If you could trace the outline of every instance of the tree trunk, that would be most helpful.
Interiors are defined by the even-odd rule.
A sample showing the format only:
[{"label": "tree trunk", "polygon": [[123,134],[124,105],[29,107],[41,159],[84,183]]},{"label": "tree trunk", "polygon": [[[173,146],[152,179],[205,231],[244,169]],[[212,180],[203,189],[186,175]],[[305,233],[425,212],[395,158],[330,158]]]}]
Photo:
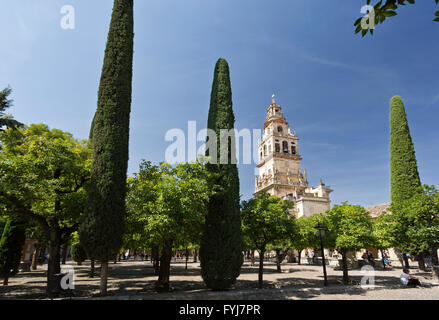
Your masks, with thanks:
[{"label": "tree trunk", "polygon": [[254,256],[255,250],[251,250],[251,266],[254,266],[255,264],[255,254]]},{"label": "tree trunk", "polygon": [[342,260],[343,279],[343,284],[347,285],[349,284],[348,267],[347,258],[347,254],[346,250],[341,250]]},{"label": "tree trunk", "polygon": [[439,264],[439,260],[437,252],[437,249],[435,245],[431,244],[429,245],[430,249],[431,261],[432,266],[438,266]]},{"label": "tree trunk", "polygon": [[90,271],[89,278],[94,278],[95,274],[95,261],[93,258],[91,261]]},{"label": "tree trunk", "polygon": [[151,259],[153,263],[154,272],[155,273],[153,274],[158,276],[160,273],[160,269],[159,254],[159,250],[158,246],[153,246],[151,254]]},{"label": "tree trunk", "polygon": [[62,260],[61,264],[64,265],[66,264],[67,255],[67,251],[68,247],[67,243],[61,246],[61,256]]},{"label": "tree trunk", "polygon": [[277,272],[280,273],[282,272],[281,267],[281,263],[283,259],[283,255],[281,254],[281,250],[279,249],[277,249],[275,250],[276,254],[276,264]]},{"label": "tree trunk", "polygon": [[[55,277],[55,274],[59,274],[61,272],[60,261],[60,257],[61,235],[62,237],[61,231],[59,227],[59,223],[56,217],[52,217],[48,223],[48,240],[49,254],[47,276],[47,292],[50,298],[51,297],[57,296],[60,285]],[[55,214],[61,214],[61,203],[58,192],[56,190],[57,196],[55,200],[54,207]],[[59,179],[61,173],[61,169],[56,169],[54,175],[54,179]]]},{"label": "tree trunk", "polygon": [[401,250],[396,248],[395,249],[395,254],[397,255],[398,259],[401,264],[402,268],[405,268],[404,263],[403,254]]},{"label": "tree trunk", "polygon": [[185,257],[186,255],[185,260],[185,270],[189,269],[188,268],[189,252],[187,248],[186,247],[185,253]]},{"label": "tree trunk", "polygon": [[56,281],[55,274],[61,273],[60,262],[60,230],[54,227],[49,230],[48,252],[49,251],[48,267],[47,276],[47,292],[50,298],[57,295],[56,289],[60,286]]},{"label": "tree trunk", "polygon": [[196,263],[198,258],[198,251],[196,248],[194,251],[194,257],[193,262]]},{"label": "tree trunk", "polygon": [[37,270],[37,267],[38,257],[40,253],[40,247],[41,246],[37,245],[35,247],[34,253],[32,259],[31,271],[32,270]]},{"label": "tree trunk", "polygon": [[301,265],[301,254],[303,250],[298,250],[298,265]]},{"label": "tree trunk", "polygon": [[108,272],[108,262],[102,262],[101,264],[100,283],[100,294],[101,296],[105,296],[107,294],[107,290]]},{"label": "tree trunk", "polygon": [[404,265],[405,265],[404,267],[408,269],[410,268],[410,266],[408,258],[406,254],[404,253],[403,252],[403,257]]},{"label": "tree trunk", "polygon": [[9,281],[9,277],[10,276],[6,275],[3,280],[3,286],[8,286],[8,282],[9,284],[8,279]]},{"label": "tree trunk", "polygon": [[420,270],[425,271],[426,271],[426,269],[424,257],[420,256],[418,256],[418,265]]},{"label": "tree trunk", "polygon": [[264,261],[265,247],[264,247],[260,250],[259,255],[259,264],[258,279],[258,283],[259,289],[262,289],[263,287],[263,267]]},{"label": "tree trunk", "polygon": [[170,287],[169,285],[170,269],[170,265],[172,257],[172,241],[170,240],[165,240],[163,246],[162,253],[160,259],[159,277],[157,282],[156,285],[156,291],[159,293],[164,292],[168,292]]}]

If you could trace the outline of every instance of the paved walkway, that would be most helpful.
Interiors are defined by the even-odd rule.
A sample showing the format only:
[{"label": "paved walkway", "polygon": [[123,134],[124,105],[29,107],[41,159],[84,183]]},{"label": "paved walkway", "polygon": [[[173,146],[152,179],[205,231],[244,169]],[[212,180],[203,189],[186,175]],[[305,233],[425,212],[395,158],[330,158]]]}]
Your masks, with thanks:
[{"label": "paved walkway", "polygon": [[[158,294],[154,292],[154,284],[157,278],[153,273],[151,262],[129,261],[110,265],[110,272],[108,288],[109,297],[98,298],[99,288],[99,281],[97,277],[92,279],[88,278],[89,264],[78,266],[69,262],[75,269],[75,289],[73,293],[74,298],[119,299],[181,299],[185,300],[200,299],[234,299],[367,299],[438,299],[439,287],[434,286],[430,278],[430,274],[421,272],[413,266],[412,273],[420,278],[429,287],[425,289],[411,289],[401,288],[399,282],[400,268],[375,272],[375,290],[365,290],[360,287],[361,278],[365,275],[361,270],[350,270],[349,274],[352,282],[350,286],[342,286],[342,272],[328,267],[328,273],[329,287],[323,288],[322,266],[289,264],[283,263],[282,268],[282,273],[277,273],[275,263],[267,263],[264,269],[264,290],[257,289],[258,270],[257,266],[251,266],[246,262],[233,290],[219,293],[207,290],[200,275],[200,268],[198,263],[190,263],[187,271],[183,261],[173,262],[171,268],[171,280],[172,292],[164,294]],[[0,288],[0,298],[25,299],[44,299],[46,282],[45,273],[46,265],[35,271],[22,273],[11,279],[8,287]]]}]

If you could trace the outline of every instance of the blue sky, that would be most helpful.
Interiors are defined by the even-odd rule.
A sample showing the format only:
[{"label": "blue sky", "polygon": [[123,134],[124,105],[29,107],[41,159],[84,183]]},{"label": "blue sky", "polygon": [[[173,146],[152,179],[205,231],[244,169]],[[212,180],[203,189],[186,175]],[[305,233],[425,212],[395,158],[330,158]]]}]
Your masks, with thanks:
[{"label": "blue sky", "polygon": [[[206,126],[213,70],[217,59],[222,56],[228,60],[231,72],[236,128],[262,129],[267,107],[274,92],[291,126],[297,130],[304,167],[308,170],[310,182],[315,186],[321,178],[335,190],[332,197],[333,204],[344,201],[365,206],[389,202],[389,100],[394,95],[401,95],[405,102],[423,183],[439,185],[438,161],[439,155],[439,86],[438,41],[439,23],[432,22],[435,6],[432,0],[401,8],[397,16],[377,27],[375,36],[363,38],[354,34],[353,22],[360,16],[360,10],[365,1],[291,0],[262,1],[258,0],[135,0],[135,46],[129,175],[136,171],[141,158],[157,163],[164,160],[165,150],[171,144],[163,139],[169,129],[180,128],[186,131],[188,120],[197,121],[198,130]],[[87,138],[91,121],[96,108],[97,93],[112,5],[110,0],[87,1],[83,0],[26,0],[12,1],[0,0],[0,15],[0,88],[10,85],[13,90],[14,107],[9,110],[19,120],[26,123],[41,123],[73,133],[76,138]],[[241,192],[244,200],[251,196],[254,186],[254,165],[240,165]],[[62,5],[74,5],[76,12],[76,30],[63,30],[60,25]]]}]

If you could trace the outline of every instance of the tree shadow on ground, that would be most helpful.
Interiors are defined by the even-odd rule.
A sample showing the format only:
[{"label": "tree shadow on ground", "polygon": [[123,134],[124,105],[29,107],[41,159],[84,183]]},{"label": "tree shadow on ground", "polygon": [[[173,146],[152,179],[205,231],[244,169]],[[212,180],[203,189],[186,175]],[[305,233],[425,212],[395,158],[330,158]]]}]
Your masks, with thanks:
[{"label": "tree shadow on ground", "polygon": [[[207,288],[201,278],[201,270],[198,264],[189,264],[189,269],[185,271],[185,263],[171,264],[171,276],[170,280],[171,290],[169,297],[175,300],[193,294],[200,298],[209,297],[215,299],[244,299],[292,299],[296,298],[303,299],[324,295],[345,293],[351,295],[361,295],[367,293],[360,286],[363,275],[350,275],[351,285],[343,289],[342,278],[342,273],[335,275],[328,275],[329,286],[323,290],[323,276],[320,269],[311,266],[292,264],[282,264],[283,277],[287,271],[292,276],[264,281],[263,290],[258,289],[257,273],[258,269],[257,265],[253,267],[247,264],[243,266],[241,274],[246,275],[247,279],[238,279],[235,285],[229,291],[217,292],[213,296],[209,293],[214,292]],[[149,299],[159,299],[168,297],[167,295],[156,294],[154,287],[157,279],[152,264],[145,260],[144,264],[125,262],[110,265],[110,270],[108,286],[108,296],[126,296],[141,295]],[[10,286],[0,288],[0,299],[46,299],[46,270],[38,270],[19,274],[12,279]],[[99,264],[96,265],[96,275],[93,279],[89,278],[90,267],[88,263],[81,266],[75,266],[75,290],[69,294],[75,297],[99,297]],[[399,285],[399,276],[375,275],[375,285],[387,287]],[[264,275],[278,273],[274,263],[267,262],[264,266]],[[419,272],[413,272],[414,275],[427,278],[432,274]],[[308,272],[313,274],[306,278],[299,275],[293,276],[298,272]],[[249,274],[254,274],[253,279],[248,279]],[[268,290],[270,289],[285,289],[283,290]],[[23,282],[16,282],[16,278]]]}]

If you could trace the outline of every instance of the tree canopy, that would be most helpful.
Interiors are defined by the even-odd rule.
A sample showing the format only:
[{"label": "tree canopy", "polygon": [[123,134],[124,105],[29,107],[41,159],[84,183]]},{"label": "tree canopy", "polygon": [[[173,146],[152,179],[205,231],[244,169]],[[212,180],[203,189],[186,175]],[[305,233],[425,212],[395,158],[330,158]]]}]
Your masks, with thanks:
[{"label": "tree canopy", "polygon": [[349,250],[354,251],[369,247],[375,243],[375,238],[372,219],[369,213],[363,207],[354,205],[349,205],[346,201],[340,205],[336,205],[330,210],[325,213],[320,215],[320,220],[322,224],[326,226],[328,230],[325,234],[325,246],[329,248],[336,249],[342,256],[343,281],[346,285],[349,281],[348,272],[347,255]]},{"label": "tree canopy", "polygon": [[289,209],[293,208],[293,203],[287,200],[283,200],[275,196],[270,195],[267,193],[258,193],[254,198],[247,201],[243,201],[241,205],[242,211],[241,215],[242,221],[242,229],[246,239],[248,239],[250,246],[258,251],[260,256],[259,273],[259,287],[263,286],[263,257],[268,245],[274,245],[280,242],[289,240],[295,231],[295,218],[289,214]]},{"label": "tree canopy", "polygon": [[12,93],[12,89],[8,87],[0,91],[0,132],[4,131],[5,126],[7,128],[15,129],[19,128],[23,126],[23,124],[14,119],[10,114],[5,113],[6,109],[10,108],[12,105],[13,101],[7,98]]},{"label": "tree canopy", "polygon": [[[387,1],[380,0],[373,6],[373,10],[368,10],[368,17],[366,20],[367,26],[373,26],[378,24],[382,24],[387,18],[393,17],[397,15],[397,11],[402,6],[409,4],[415,4],[415,0],[385,0]],[[374,28],[362,28],[362,20],[366,18],[360,17],[355,21],[354,25],[356,28],[354,33],[361,33],[363,37],[369,32],[372,36],[374,32]],[[439,22],[439,10],[434,13],[434,17],[433,21]],[[371,0],[366,0],[367,5],[371,5]],[[434,0],[437,6],[439,0]]]},{"label": "tree canopy", "polygon": [[201,233],[206,213],[208,200],[211,193],[208,178],[209,174],[204,165],[198,162],[177,164],[174,168],[170,164],[163,163],[158,166],[153,166],[150,162],[142,161],[139,172],[128,179],[127,210],[127,231],[125,235],[125,244],[134,248],[148,248],[159,247],[162,251],[160,261],[160,275],[156,290],[163,291],[169,290],[169,264],[173,248],[200,242]]},{"label": "tree canopy", "polygon": [[229,66],[226,60],[221,58],[217,61],[214,72],[208,120],[208,128],[216,133],[214,144],[216,147],[211,150],[207,147],[206,154],[211,160],[205,167],[213,174],[210,180],[211,188],[216,191],[209,198],[207,211],[200,249],[200,257],[202,277],[208,287],[215,290],[225,290],[235,283],[243,263],[243,240],[241,227],[240,210],[239,176],[236,161],[236,138],[234,132],[235,118],[233,110],[232,95]]},{"label": "tree canopy", "polygon": [[13,212],[33,221],[39,225],[49,242],[49,257],[48,292],[52,287],[53,274],[60,272],[59,259],[59,247],[63,234],[70,234],[78,228],[80,215],[84,212],[85,196],[85,186],[89,179],[90,172],[91,154],[87,141],[74,139],[72,135],[57,129],[51,129],[43,124],[35,124],[23,129],[15,130],[9,129],[0,135],[0,141],[2,145],[0,152],[0,200],[7,208],[6,212]]}]

